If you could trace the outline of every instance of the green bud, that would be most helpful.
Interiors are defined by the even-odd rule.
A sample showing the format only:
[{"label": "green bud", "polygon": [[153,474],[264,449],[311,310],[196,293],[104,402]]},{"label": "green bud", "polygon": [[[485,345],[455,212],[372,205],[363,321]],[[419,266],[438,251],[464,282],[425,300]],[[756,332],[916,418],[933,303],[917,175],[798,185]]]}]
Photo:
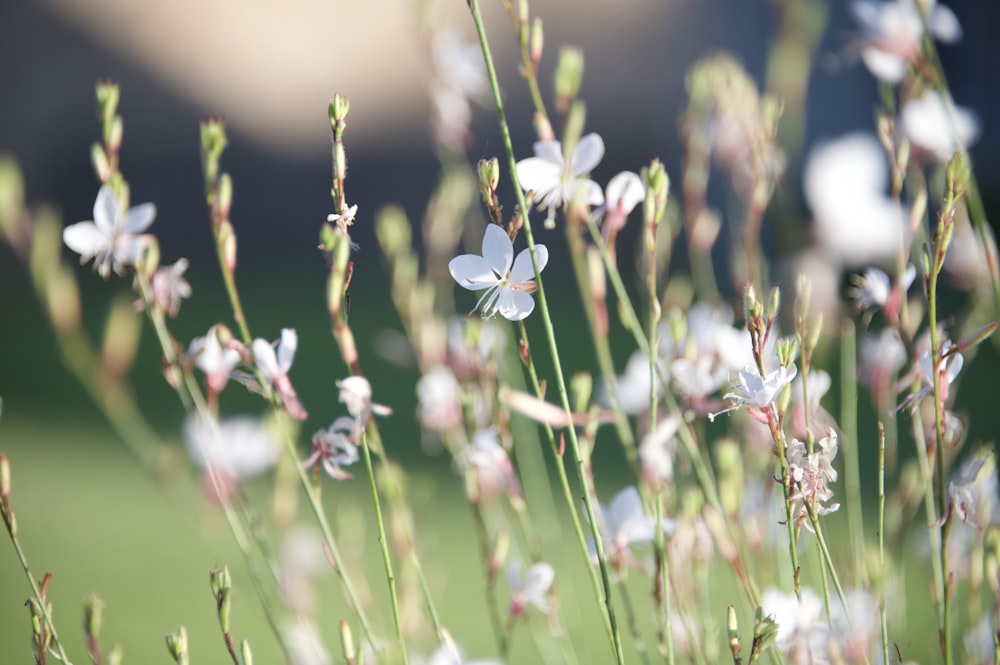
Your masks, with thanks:
[{"label": "green bud", "polygon": [[210,572],[210,585],[217,604],[217,612],[221,628],[224,634],[228,634],[230,626],[231,598],[232,594],[231,580],[228,567],[224,566],[222,569],[216,568]]},{"label": "green bud", "polygon": [[734,658],[734,662],[737,662],[741,648],[741,644],[738,632],[738,626],[736,613],[733,605],[727,606],[727,630],[730,648]]},{"label": "green bud", "polygon": [[647,168],[643,169],[641,176],[647,190],[647,194],[644,204],[645,220],[647,224],[657,225],[662,221],[666,208],[670,182],[669,177],[660,159],[654,159]]},{"label": "green bud", "polygon": [[154,274],[159,266],[160,256],[160,251],[158,242],[154,236],[149,236],[149,241],[140,249],[140,253],[133,266],[137,274],[143,276],[147,281],[151,281]]},{"label": "green bud", "polygon": [[533,66],[537,69],[543,54],[544,36],[541,17],[535,17],[532,24],[530,40],[530,57]]},{"label": "green bud", "polygon": [[84,623],[85,635],[95,640],[98,639],[103,626],[103,615],[104,605],[103,601],[95,592],[85,598],[84,603]]},{"label": "green bud", "polygon": [[105,665],[121,665],[123,661],[123,651],[121,645],[115,644],[108,652],[105,657]]},{"label": "green bud", "polygon": [[98,82],[96,86],[96,96],[98,117],[103,127],[107,128],[111,123],[117,112],[117,108],[120,100],[120,86],[113,82],[107,81],[105,82]]},{"label": "green bud", "polygon": [[234,272],[237,262],[237,240],[234,229],[228,219],[224,219],[219,225],[216,231],[216,244],[226,270],[231,274]]},{"label": "green bud", "polygon": [[769,300],[766,317],[768,321],[772,321],[776,318],[780,305],[780,291],[778,287],[772,289]]},{"label": "green bud", "polygon": [[967,161],[963,152],[956,152],[948,164],[946,173],[947,187],[949,195],[956,198],[962,195],[967,187],[970,175]]},{"label": "green bud", "polygon": [[384,254],[390,262],[400,261],[400,257],[410,254],[412,248],[412,229],[403,209],[397,206],[387,206],[379,210],[375,222],[376,237]]},{"label": "green bud", "polygon": [[491,576],[496,575],[499,571],[503,570],[506,561],[510,543],[508,532],[502,531],[497,536],[490,558],[490,572]]},{"label": "green bud", "polygon": [[491,197],[486,194],[494,192],[499,185],[500,171],[498,158],[494,157],[489,159],[483,159],[478,162],[478,168],[481,190],[484,200],[488,201]]},{"label": "green bud", "polygon": [[229,173],[222,173],[219,179],[218,184],[216,203],[217,213],[221,219],[229,219],[233,193],[233,186],[231,177]]},{"label": "green bud", "polygon": [[91,148],[91,159],[92,165],[99,181],[106,182],[111,176],[111,166],[105,150],[100,144],[95,142]]},{"label": "green bud", "polygon": [[581,412],[586,409],[593,391],[593,378],[591,374],[584,372],[580,372],[573,375],[570,383],[571,393],[574,398],[574,411]]},{"label": "green bud", "polygon": [[584,66],[584,60],[583,51],[577,48],[565,47],[560,50],[558,62],[555,74],[555,93],[557,110],[561,113],[566,113],[578,96],[582,81]]},{"label": "green bud", "polygon": [[757,301],[754,287],[752,283],[748,283],[745,287],[744,292],[744,314],[748,321],[751,319],[757,307]]},{"label": "green bud", "polygon": [[116,115],[112,119],[109,126],[106,138],[106,142],[108,147],[112,152],[116,152],[120,149],[123,137],[123,121],[121,116]]},{"label": "green bud", "polygon": [[176,632],[168,633],[165,637],[167,648],[171,656],[178,665],[188,665],[189,661],[188,648],[188,641],[186,629],[182,625]]},{"label": "green bud", "polygon": [[341,123],[345,120],[350,108],[350,103],[347,97],[338,94],[335,95],[330,104],[329,113],[332,127],[334,123]]},{"label": "green bud", "polygon": [[248,641],[244,639],[241,643],[242,665],[253,665],[253,657],[251,649]]},{"label": "green bud", "polygon": [[23,232],[20,226],[23,213],[25,191],[23,177],[16,161],[11,157],[4,155],[0,155],[0,237],[4,237],[12,244],[19,243]]}]

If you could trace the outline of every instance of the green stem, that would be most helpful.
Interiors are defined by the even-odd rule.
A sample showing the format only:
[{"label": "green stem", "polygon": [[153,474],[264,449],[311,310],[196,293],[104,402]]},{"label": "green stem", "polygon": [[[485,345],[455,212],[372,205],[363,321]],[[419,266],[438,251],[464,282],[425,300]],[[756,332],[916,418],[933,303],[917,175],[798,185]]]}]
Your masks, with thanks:
[{"label": "green stem", "polygon": [[[539,266],[530,222],[528,218],[529,209],[517,176],[515,159],[509,130],[501,98],[499,85],[479,7],[478,0],[469,0],[469,5],[482,49],[508,161],[508,169],[521,213],[525,221],[523,226],[536,278],[537,297],[543,325],[549,348],[561,403],[567,414],[572,413],[554,330]],[[605,623],[618,665],[624,665],[624,655],[612,601],[608,571],[598,524],[593,505],[592,493],[588,490],[587,476],[575,429],[572,425],[567,430],[569,440],[576,462],[578,478],[584,491],[584,503],[594,540],[601,580],[599,584],[590,567],[595,592],[598,602],[604,609],[603,614]]]},{"label": "green stem", "polygon": [[[884,528],[885,506],[886,499],[885,490],[885,436],[883,427],[880,421],[879,426],[878,471],[878,491],[879,495],[878,512],[878,538],[880,573],[880,579],[884,572],[885,560],[884,555],[885,535]],[[889,663],[889,646],[887,622],[885,588],[879,589],[879,607],[882,651],[882,663]]]},{"label": "green stem", "polygon": [[[848,444],[843,447],[845,474],[845,493],[849,539],[855,562],[864,561],[864,532],[860,474],[859,449],[860,445],[857,421],[857,407],[858,401],[856,355],[856,331],[852,321],[845,319],[841,328],[841,345],[840,349],[841,363],[841,407],[840,426]],[[864,566],[859,566],[862,576],[864,573]]]}]

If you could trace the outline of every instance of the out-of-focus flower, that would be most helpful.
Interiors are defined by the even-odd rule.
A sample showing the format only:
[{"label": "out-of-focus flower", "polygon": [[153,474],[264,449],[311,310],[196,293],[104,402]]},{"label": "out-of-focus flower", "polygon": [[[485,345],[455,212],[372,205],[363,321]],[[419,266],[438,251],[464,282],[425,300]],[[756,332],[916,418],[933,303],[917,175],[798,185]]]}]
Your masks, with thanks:
[{"label": "out-of-focus flower", "polygon": [[331,569],[326,557],[323,540],[315,529],[300,524],[288,530],[281,542],[279,565],[281,592],[290,610],[299,615],[314,616],[317,604],[316,578]]},{"label": "out-of-focus flower", "polygon": [[387,416],[392,414],[392,408],[372,402],[372,390],[370,382],[362,376],[351,376],[336,382],[339,390],[338,400],[343,403],[354,420],[355,431],[360,435],[360,430],[364,428],[373,415]]},{"label": "out-of-focus flower", "polygon": [[222,347],[218,337],[220,325],[218,324],[211,327],[206,336],[193,339],[188,350],[188,356],[194,359],[195,365],[205,373],[208,387],[215,392],[220,392],[224,388],[230,377],[232,371],[240,361],[240,354],[236,349]]},{"label": "out-of-focus flower", "polygon": [[638,174],[628,171],[623,171],[615,176],[609,181],[605,191],[604,231],[606,240],[608,232],[621,230],[624,226],[628,216],[636,206],[644,200],[646,195],[645,187]]},{"label": "out-of-focus flower", "polygon": [[875,309],[882,309],[890,321],[897,321],[903,297],[914,281],[916,274],[916,269],[913,265],[909,265],[904,272],[899,284],[893,284],[888,275],[877,268],[871,267],[866,270],[863,276],[857,276],[853,278],[853,284],[848,290],[849,296],[854,300],[857,310],[869,318]]},{"label": "out-of-focus flower", "polygon": [[860,363],[859,377],[861,382],[870,388],[873,393],[878,394],[886,390],[892,381],[892,377],[902,368],[906,361],[906,350],[896,329],[886,327],[878,336],[868,335],[861,338],[859,349]]},{"label": "out-of-focus flower", "polygon": [[466,661],[463,656],[461,648],[456,644],[449,633],[446,630],[442,631],[445,641],[429,658],[425,659],[417,655],[409,660],[415,665],[501,665],[501,661],[489,659],[483,660]]},{"label": "out-of-focus flower", "polygon": [[[482,245],[482,256],[470,254],[455,257],[449,263],[449,271],[457,283],[464,288],[474,291],[486,290],[475,306],[488,319],[498,313],[513,322],[526,318],[534,309],[534,301],[529,294],[534,292],[537,287],[529,249],[522,250],[515,259],[511,239],[498,225],[490,224],[486,229]],[[547,262],[548,254],[545,245],[537,244],[535,250],[539,271],[543,270]]]},{"label": "out-of-focus flower", "polygon": [[473,469],[476,476],[480,497],[489,500],[495,499],[504,490],[513,498],[522,498],[522,492],[518,478],[507,452],[499,443],[496,431],[492,429],[484,429],[475,433],[472,444],[462,454],[461,461]]},{"label": "out-of-focus flower", "polygon": [[[604,549],[607,559],[618,568],[623,568],[627,565],[638,569],[641,568],[629,549],[634,545],[651,545],[656,537],[656,519],[645,514],[641,498],[638,491],[633,485],[622,490],[615,495],[608,506],[598,505],[600,519],[603,523],[602,534]],[[668,520],[662,520],[661,524],[666,536],[673,532],[674,524]],[[590,546],[592,556],[596,556],[596,549],[591,541]]]},{"label": "out-of-focus flower", "polygon": [[710,421],[721,414],[746,406],[754,417],[767,412],[772,404],[784,388],[788,386],[796,376],[797,370],[794,364],[786,368],[782,366],[762,377],[755,364],[747,364],[739,373],[739,380],[724,397],[731,401],[731,406],[723,411],[709,415]]},{"label": "out-of-focus flower", "polygon": [[994,509],[998,500],[998,484],[994,454],[986,452],[979,456],[969,459],[963,464],[955,478],[949,482],[947,494],[948,502],[945,515],[940,517],[941,522],[951,518],[955,518],[977,529],[985,529],[993,523]]},{"label": "out-of-focus flower", "polygon": [[829,142],[818,144],[810,152],[806,160],[803,175],[804,194],[814,218],[816,237],[821,246],[841,264],[849,267],[876,263],[896,256],[903,242],[906,218],[900,205],[885,193],[889,176],[886,154],[875,136],[863,133],[853,133]]},{"label": "out-of-focus flower", "polygon": [[[188,259],[182,258],[171,265],[158,268],[151,279],[151,286],[153,298],[157,305],[165,311],[169,316],[176,316],[179,311],[182,299],[191,297],[192,289],[189,283],[184,279],[183,275],[189,267]],[[143,300],[139,300],[135,303],[140,310],[145,306]]]},{"label": "out-of-focus flower", "polygon": [[507,569],[507,579],[511,597],[509,613],[512,617],[520,616],[529,605],[533,605],[544,614],[548,614],[550,610],[547,594],[554,580],[554,569],[550,564],[543,562],[536,563],[527,569],[523,576],[520,573],[520,566],[518,562],[512,562]]},{"label": "out-of-focus flower", "polygon": [[273,385],[290,416],[299,420],[307,419],[307,413],[299,400],[288,376],[297,348],[297,335],[295,330],[286,328],[281,330],[281,338],[273,344],[261,338],[253,339],[252,350],[255,365],[265,380]]},{"label": "out-of-focus flower", "polygon": [[[648,412],[650,407],[651,384],[650,365],[649,358],[640,351],[636,351],[629,357],[623,374],[615,378],[615,388],[621,408],[628,414],[634,415]],[[653,394],[658,398],[662,393],[658,379]]]},{"label": "out-of-focus flower", "polygon": [[[807,378],[802,375],[798,375],[792,385],[792,395],[790,412],[791,428],[792,434],[797,438],[805,438],[809,435],[806,429],[806,415],[808,414],[809,431],[813,433],[829,431],[835,424],[832,416],[821,407],[821,400],[829,390],[832,382],[829,373],[823,370],[810,370]],[[808,392],[808,405],[806,401],[805,392]]]},{"label": "out-of-focus flower", "polygon": [[975,113],[966,108],[953,105],[949,108],[941,94],[935,91],[926,91],[918,98],[909,100],[903,104],[900,113],[900,123],[903,133],[913,145],[929,153],[939,162],[948,162],[956,152],[963,151],[977,140],[981,131],[980,123]]},{"label": "out-of-focus flower", "polygon": [[155,204],[145,203],[123,211],[119,199],[111,187],[106,184],[100,188],[93,209],[94,219],[73,224],[63,230],[63,240],[70,249],[81,255],[81,263],[95,259],[94,267],[103,278],[107,279],[112,271],[122,275],[125,267],[133,265],[140,257],[143,251],[153,241],[153,237],[142,233],[153,223],[156,213]]},{"label": "out-of-focus flower", "polygon": [[184,440],[194,463],[201,469],[211,468],[213,472],[234,480],[252,477],[270,469],[277,463],[282,448],[268,428],[257,418],[246,416],[216,422],[191,414],[185,422],[183,429]]},{"label": "out-of-focus flower", "polygon": [[[873,76],[886,83],[898,83],[904,76],[907,66],[918,57],[924,28],[915,0],[854,0],[850,6],[853,15],[863,32],[863,42],[861,48],[861,57]],[[937,4],[935,0],[918,0],[927,16],[931,33],[939,42],[952,43],[961,39],[962,33],[957,17],[949,8]]]},{"label": "out-of-focus flower", "polygon": [[639,453],[644,479],[655,487],[672,481],[676,446],[675,436],[679,428],[680,421],[678,416],[667,416],[658,420],[656,428],[644,436],[639,446]]},{"label": "out-of-focus flower", "polygon": [[[290,665],[330,665],[334,662],[323,642],[320,632],[313,622],[300,616],[290,620],[284,625],[282,632],[289,662]],[[366,657],[365,662],[371,662]]]},{"label": "out-of-focus flower", "polygon": [[789,499],[792,504],[792,518],[798,526],[804,526],[808,531],[813,531],[809,521],[809,515],[813,510],[817,516],[829,514],[839,509],[839,503],[823,505],[833,497],[833,492],[828,485],[837,479],[837,473],[832,464],[838,449],[837,432],[831,431],[829,436],[819,440],[812,453],[807,453],[806,445],[796,438],[787,446],[786,453],[790,474],[794,487]]},{"label": "out-of-focus flower", "polygon": [[520,186],[526,191],[533,191],[537,201],[537,209],[547,209],[546,227],[552,228],[556,211],[559,207],[573,202],[578,192],[582,190],[581,200],[588,205],[594,206],[604,204],[604,196],[599,185],[585,176],[603,159],[605,148],[602,138],[595,132],[581,138],[567,165],[560,141],[537,141],[533,147],[535,156],[521,160],[515,165]]},{"label": "out-of-focus flower", "polygon": [[351,439],[354,433],[355,420],[346,416],[336,419],[327,430],[317,431],[313,436],[312,441],[313,449],[311,454],[303,463],[303,468],[309,469],[319,462],[328,475],[335,480],[347,480],[353,477],[341,468],[358,462],[357,444]]},{"label": "out-of-focus flower", "polygon": [[440,432],[457,427],[462,423],[461,388],[455,375],[449,367],[439,365],[427,371],[417,383],[416,388],[418,402],[417,415],[422,427],[427,431]]},{"label": "out-of-focus flower", "polygon": [[876,662],[871,656],[875,645],[880,644],[879,601],[870,591],[862,589],[845,589],[846,608],[840,603],[831,603],[831,636],[837,643],[844,662],[853,665]]},{"label": "out-of-focus flower", "polygon": [[963,637],[963,644],[968,655],[968,662],[977,665],[991,665],[995,664],[996,643],[997,635],[1000,631],[997,619],[997,612],[995,608],[989,612],[974,626],[969,629]]},{"label": "out-of-focus flower", "polygon": [[941,345],[941,359],[936,363],[931,359],[931,349],[924,350],[919,357],[917,367],[921,381],[921,387],[907,396],[897,407],[897,411],[907,408],[914,412],[921,400],[931,394],[934,388],[934,374],[936,370],[939,374],[939,386],[942,403],[948,399],[950,385],[956,380],[964,365],[964,356],[960,353],[947,354],[951,346],[950,340],[945,340]]},{"label": "out-of-focus flower", "polygon": [[432,45],[432,58],[435,74],[429,88],[434,113],[432,122],[435,137],[444,144],[453,149],[461,149],[466,143],[471,117],[470,101],[478,101],[484,98],[488,89],[485,66],[479,45],[474,43],[464,43],[455,31],[446,28],[435,34]]},{"label": "out-of-focus flower", "polygon": [[800,602],[794,594],[786,594],[772,587],[765,591],[761,599],[761,606],[764,613],[772,617],[778,626],[778,634],[774,644],[794,665],[818,665],[828,663],[827,643],[829,638],[829,628],[823,616],[823,602],[811,588],[802,588]]}]

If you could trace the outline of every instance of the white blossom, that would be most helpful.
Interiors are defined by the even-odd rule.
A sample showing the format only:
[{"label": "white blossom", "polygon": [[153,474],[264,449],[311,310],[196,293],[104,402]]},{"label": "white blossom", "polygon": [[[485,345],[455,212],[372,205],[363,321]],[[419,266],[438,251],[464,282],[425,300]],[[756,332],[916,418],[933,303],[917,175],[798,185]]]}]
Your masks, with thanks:
[{"label": "white blossom", "polygon": [[299,399],[288,376],[297,348],[297,335],[294,329],[284,328],[281,332],[281,338],[273,344],[261,338],[254,339],[252,345],[252,352],[255,365],[260,372],[265,381],[273,385],[289,414],[294,418],[300,420],[306,420],[307,414]]},{"label": "white blossom", "polygon": [[512,562],[507,569],[507,579],[511,597],[509,612],[512,617],[520,616],[529,605],[533,605],[544,614],[548,614],[550,610],[547,594],[554,580],[555,573],[553,568],[550,564],[543,562],[537,563],[528,568],[522,577],[519,562]]},{"label": "white blossom", "polygon": [[981,131],[980,123],[976,115],[967,108],[948,104],[938,91],[925,91],[920,97],[906,101],[900,111],[900,125],[903,133],[913,145],[931,154],[938,162],[948,162],[956,152],[963,151],[977,140]]},{"label": "white blossom", "polygon": [[221,326],[218,324],[211,327],[206,336],[193,339],[189,346],[188,356],[194,359],[195,365],[205,373],[208,386],[213,392],[219,392],[224,388],[230,377],[232,371],[241,360],[239,352],[231,348],[224,348],[217,337]]},{"label": "white blossom", "polygon": [[183,431],[185,443],[192,459],[199,468],[212,470],[232,479],[240,479],[254,476],[270,469],[276,464],[281,452],[281,446],[271,432],[259,419],[247,416],[232,418],[216,422],[194,414],[185,421]]},{"label": "white blossom", "polygon": [[[518,321],[527,317],[534,310],[534,301],[529,294],[536,290],[535,275],[529,248],[522,250],[515,259],[511,239],[498,225],[489,224],[486,229],[482,245],[482,256],[467,254],[453,258],[449,263],[449,270],[453,278],[461,287],[474,291],[485,290],[476,305],[484,318],[489,318],[498,313],[512,321]],[[535,249],[539,272],[544,268],[548,259],[546,246],[538,244]]]},{"label": "white blossom", "polygon": [[581,138],[567,164],[559,141],[538,141],[533,146],[535,156],[521,160],[515,165],[520,186],[526,191],[534,192],[538,209],[548,211],[546,227],[554,225],[554,215],[558,208],[575,200],[578,191],[582,191],[581,201],[592,206],[604,204],[604,196],[599,185],[585,176],[603,159],[605,148],[602,138],[595,132]]},{"label": "white blossom", "polygon": [[154,221],[156,210],[154,203],[145,203],[123,211],[118,197],[110,186],[106,184],[99,189],[93,211],[94,219],[73,224],[63,230],[63,240],[69,248],[81,255],[81,264],[94,259],[94,267],[105,280],[112,270],[120,275],[126,266],[131,266],[139,259],[145,247],[153,241],[151,236],[142,234]]},{"label": "white blossom", "polygon": [[[850,5],[851,12],[862,30],[861,58],[873,76],[886,83],[898,83],[903,77],[909,64],[916,59],[920,51],[920,43],[924,30],[923,20],[914,0],[854,0]],[[961,39],[962,33],[957,17],[949,8],[937,4],[935,0],[918,0],[927,16],[931,34],[942,43],[952,43]]]}]

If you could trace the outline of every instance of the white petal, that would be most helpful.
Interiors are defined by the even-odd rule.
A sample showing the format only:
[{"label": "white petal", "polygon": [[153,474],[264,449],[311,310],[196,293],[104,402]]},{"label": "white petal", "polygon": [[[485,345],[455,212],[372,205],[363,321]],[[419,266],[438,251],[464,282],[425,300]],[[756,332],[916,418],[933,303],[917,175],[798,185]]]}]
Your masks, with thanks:
[{"label": "white petal", "polygon": [[962,29],[957,17],[951,9],[942,5],[936,5],[932,10],[929,21],[931,32],[937,40],[948,44],[955,43],[962,39],[963,33]]},{"label": "white petal", "polygon": [[605,151],[605,146],[602,138],[596,133],[592,133],[582,137],[573,154],[571,166],[571,173],[575,176],[580,176],[589,173],[600,162],[604,155]]},{"label": "white petal", "polygon": [[550,587],[554,579],[554,570],[552,566],[546,563],[542,562],[531,566],[526,573],[523,581],[521,585],[521,590],[526,596],[539,597],[545,594]]},{"label": "white petal", "polygon": [[93,221],[84,221],[67,226],[63,232],[63,240],[70,249],[79,254],[85,260],[89,259],[108,247],[109,239]]},{"label": "white petal", "polygon": [[862,59],[873,76],[883,82],[894,84],[899,82],[905,74],[907,66],[907,61],[891,53],[871,47],[862,48],[861,55]]},{"label": "white petal", "polygon": [[573,190],[571,200],[579,199],[591,206],[598,206],[605,202],[603,192],[598,184],[592,180],[587,180],[579,179],[572,183]]},{"label": "white petal", "polygon": [[533,144],[533,150],[535,157],[557,166],[559,170],[562,170],[564,163],[561,144],[559,141],[538,141]]},{"label": "white petal", "polygon": [[628,171],[623,171],[612,178],[607,185],[605,196],[608,208],[612,210],[620,208],[624,213],[628,214],[641,202],[645,199],[645,188],[638,174]]},{"label": "white petal", "polygon": [[266,380],[272,381],[281,374],[278,364],[274,349],[269,342],[261,338],[256,338],[252,344],[252,350],[255,364]]},{"label": "white petal", "polygon": [[122,223],[121,232],[128,234],[136,234],[141,233],[147,229],[155,219],[156,209],[154,203],[146,203],[133,207],[126,212]]},{"label": "white petal", "polygon": [[500,291],[497,311],[505,318],[512,321],[520,321],[530,315],[534,308],[534,300],[530,295],[522,291],[507,288]]},{"label": "white petal", "polygon": [[277,357],[279,368],[283,374],[287,374],[292,364],[297,348],[297,332],[293,329],[284,328],[281,332],[281,339],[277,351]]},{"label": "white petal", "polygon": [[[520,252],[514,262],[514,265],[510,273],[509,280],[511,284],[520,284],[535,278],[535,274],[530,255],[530,249],[526,248]],[[539,271],[540,273],[547,263],[548,257],[547,248],[543,245],[536,245],[535,248]]]},{"label": "white petal", "polygon": [[501,279],[505,277],[510,270],[514,255],[511,239],[499,225],[489,224],[486,229],[482,244],[482,256]]},{"label": "white petal", "polygon": [[479,255],[467,254],[453,258],[449,263],[449,271],[457,283],[464,288],[475,291],[491,287],[498,283],[499,279],[487,261]]},{"label": "white petal", "polygon": [[609,529],[616,530],[624,525],[626,521],[635,518],[643,518],[645,515],[641,498],[635,486],[629,486],[617,493],[613,498],[608,508],[607,517]]},{"label": "white petal", "polygon": [[94,216],[94,221],[98,228],[105,232],[107,235],[111,235],[117,226],[118,219],[120,212],[120,203],[112,188],[108,185],[103,185],[100,189],[96,198],[93,212]]},{"label": "white petal", "polygon": [[516,164],[517,177],[523,190],[528,191],[533,191],[543,194],[557,188],[560,182],[562,174],[561,166],[545,159],[535,157],[522,160]]}]

